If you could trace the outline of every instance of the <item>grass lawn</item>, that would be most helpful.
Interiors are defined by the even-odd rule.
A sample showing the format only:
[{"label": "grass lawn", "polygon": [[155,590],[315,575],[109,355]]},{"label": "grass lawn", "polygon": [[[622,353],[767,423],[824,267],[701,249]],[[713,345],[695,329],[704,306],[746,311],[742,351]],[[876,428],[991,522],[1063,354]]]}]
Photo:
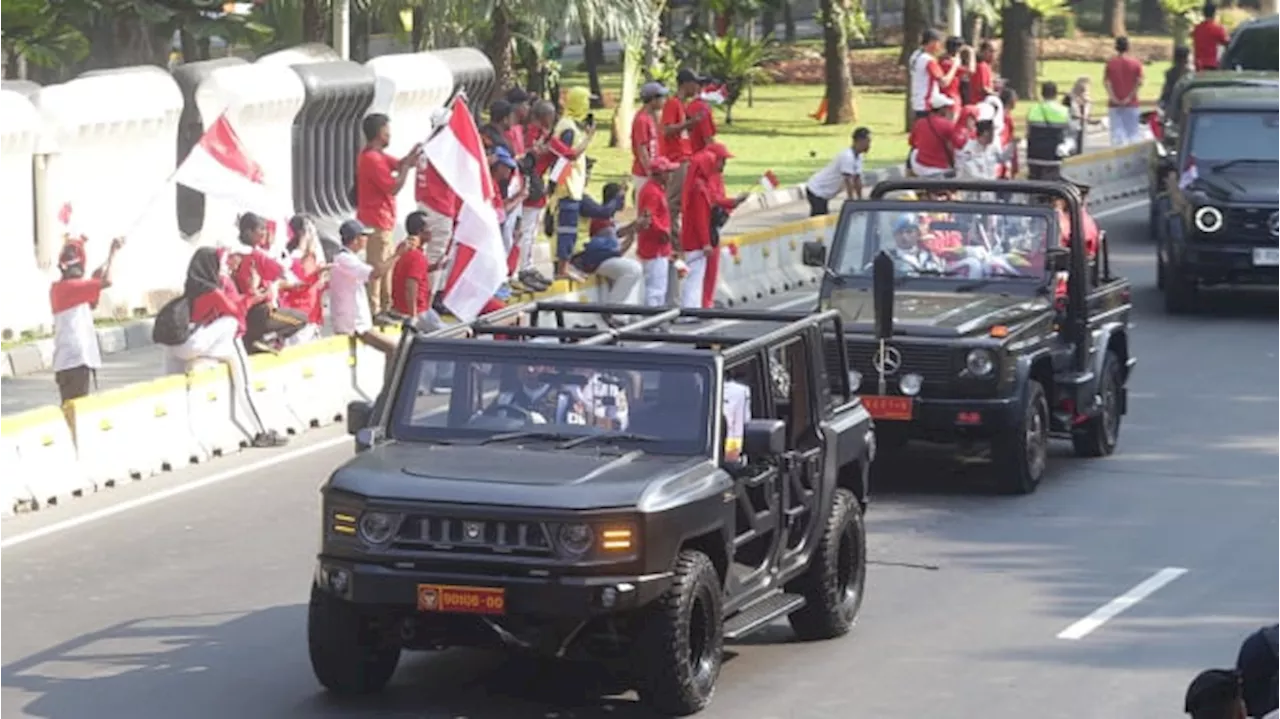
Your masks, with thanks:
[{"label": "grass lawn", "polygon": [[[760,191],[759,180],[765,171],[772,170],[783,184],[801,184],[849,142],[854,125],[825,126],[809,118],[824,94],[821,84],[768,84],[755,87],[753,104],[749,107],[745,98],[734,108],[734,124],[725,124],[723,111],[716,114],[720,140],[736,155],[727,165],[725,181],[730,195],[745,191]],[[856,90],[858,116],[856,124],[871,128],[874,140],[866,163],[869,169],[903,163],[908,150],[902,124],[904,98],[902,93]],[[631,161],[629,140],[623,137],[619,147],[609,148],[609,132],[600,131],[589,153],[597,160],[592,179],[595,186],[630,176]],[[1094,77],[1094,99],[1104,95],[1101,83],[1102,66],[1097,63],[1066,60],[1047,60],[1041,69],[1045,79],[1054,79],[1065,92],[1081,74]],[[1141,96],[1152,101],[1158,96],[1164,67],[1151,67]],[[622,76],[616,72],[603,74],[601,80],[608,100],[616,99]],[[563,87],[586,83],[585,73],[565,72]],[[603,129],[612,121],[613,109],[596,110],[597,121]],[[886,50],[878,49],[865,52],[884,55]]]}]

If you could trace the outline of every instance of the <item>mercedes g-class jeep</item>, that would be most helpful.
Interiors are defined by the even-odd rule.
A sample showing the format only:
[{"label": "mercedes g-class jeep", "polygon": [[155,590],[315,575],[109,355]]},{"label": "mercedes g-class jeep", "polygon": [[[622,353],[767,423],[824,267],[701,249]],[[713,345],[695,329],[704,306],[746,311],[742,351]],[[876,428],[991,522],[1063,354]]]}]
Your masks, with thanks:
[{"label": "mercedes g-class jeep", "polygon": [[[660,712],[685,716],[708,705],[721,667],[724,644],[786,616],[801,639],[834,638],[849,631],[862,602],[866,563],[864,513],[874,445],[871,418],[851,390],[845,366],[825,361],[828,340],[843,358],[843,324],[836,311],[815,314],[532,303],[428,335],[405,330],[387,388],[375,406],[353,402],[347,419],[359,451],[323,485],[322,540],[311,595],[308,630],[311,663],[321,684],[338,693],[378,691],[390,680],[402,651],[488,645],[550,656],[603,662]],[[637,320],[609,331],[566,327],[565,317],[628,313]],[[681,334],[666,327],[681,316],[718,320],[715,333]],[[444,372],[450,376],[447,392],[433,379]],[[556,326],[537,326],[543,316],[554,316]]]},{"label": "mercedes g-class jeep", "polygon": [[[910,439],[953,445],[970,458],[990,458],[999,488],[1010,493],[1034,492],[1046,470],[1049,438],[1071,438],[1077,455],[1093,457],[1109,455],[1117,446],[1121,418],[1126,410],[1126,383],[1135,361],[1129,344],[1130,284],[1110,271],[1105,233],[1096,248],[1086,248],[1080,229],[1082,199],[1076,187],[1065,182],[910,179],[877,183],[869,200],[844,203],[831,247],[815,242],[802,248],[806,264],[825,268],[818,308],[837,310],[845,320],[847,348],[856,390],[875,420],[881,457],[888,458]],[[880,304],[893,308],[886,329],[872,328]],[[881,256],[889,258],[883,283],[871,270]],[[909,191],[924,199],[889,199],[889,195]],[[1069,243],[1061,242],[1063,220],[1070,223]],[[995,201],[997,194],[1008,195],[1010,202]]]}]

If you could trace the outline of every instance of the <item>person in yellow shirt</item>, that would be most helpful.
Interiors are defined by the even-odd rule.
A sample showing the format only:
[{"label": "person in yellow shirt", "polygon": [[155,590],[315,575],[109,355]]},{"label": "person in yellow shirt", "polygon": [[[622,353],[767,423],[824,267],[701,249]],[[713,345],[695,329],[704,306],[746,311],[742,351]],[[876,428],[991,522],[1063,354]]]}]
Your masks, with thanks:
[{"label": "person in yellow shirt", "polygon": [[559,158],[552,168],[549,181],[555,184],[551,195],[556,207],[556,274],[558,278],[568,277],[568,263],[577,241],[580,207],[587,180],[587,161],[586,152],[595,134],[595,121],[590,109],[590,91],[584,87],[572,87],[567,94],[563,115],[554,127],[550,148]]}]

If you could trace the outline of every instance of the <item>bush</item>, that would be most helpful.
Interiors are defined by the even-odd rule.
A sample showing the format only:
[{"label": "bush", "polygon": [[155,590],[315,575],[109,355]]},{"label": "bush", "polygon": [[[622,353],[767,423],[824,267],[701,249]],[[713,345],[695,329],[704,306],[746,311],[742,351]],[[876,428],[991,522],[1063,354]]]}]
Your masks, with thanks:
[{"label": "bush", "polygon": [[1046,29],[1049,37],[1057,39],[1075,39],[1078,35],[1077,19],[1075,13],[1071,12],[1056,17],[1050,18],[1046,25]]}]

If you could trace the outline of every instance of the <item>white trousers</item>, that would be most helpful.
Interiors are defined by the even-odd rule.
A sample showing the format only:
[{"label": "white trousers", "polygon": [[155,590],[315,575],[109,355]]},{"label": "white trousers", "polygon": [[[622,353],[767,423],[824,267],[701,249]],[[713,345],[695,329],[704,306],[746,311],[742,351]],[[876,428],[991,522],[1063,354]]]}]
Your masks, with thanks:
[{"label": "white trousers", "polygon": [[1140,112],[1138,107],[1117,107],[1108,109],[1108,115],[1110,130],[1111,143],[1113,147],[1118,147],[1139,142],[1143,139],[1140,133]]},{"label": "white trousers", "polygon": [[321,338],[321,330],[320,326],[313,323],[308,323],[302,327],[299,331],[287,339],[284,344],[287,346],[294,346],[304,344]]},{"label": "white trousers", "polygon": [[428,240],[424,249],[429,265],[438,267],[429,274],[429,283],[433,293],[443,286],[443,282],[447,275],[447,265],[444,261],[449,250],[454,230],[454,218],[446,216],[420,203],[418,208],[425,213],[427,230],[429,234]]},{"label": "white trousers", "polygon": [[640,261],[643,272],[644,286],[643,299],[645,306],[654,307],[670,306],[674,304],[670,289],[673,284],[671,280],[672,270],[672,265],[669,257],[659,257]]},{"label": "white trousers", "polygon": [[533,269],[533,254],[534,244],[538,235],[542,228],[544,214],[547,207],[524,207],[521,212],[519,244],[519,261],[516,272],[522,272]]},{"label": "white trousers", "polygon": [[238,321],[233,317],[223,317],[209,324],[195,328],[185,344],[175,347],[170,347],[166,353],[166,368],[170,373],[185,372],[189,363],[201,359],[209,359],[224,362],[228,367],[231,386],[231,421],[251,440],[266,430],[255,407],[251,393],[250,367],[247,353],[238,335]]},{"label": "white trousers", "polygon": [[921,165],[917,160],[917,151],[913,149],[909,154],[909,164],[910,168],[915,175],[919,177],[931,177],[943,175],[951,171],[951,168],[939,168]]},{"label": "white trousers", "polygon": [[688,266],[688,272],[681,282],[681,307],[686,308],[702,309],[702,303],[703,283],[707,265],[706,250],[696,250],[685,253],[685,261]]},{"label": "white trousers", "polygon": [[604,261],[597,268],[595,274],[605,279],[607,283],[605,302],[611,304],[632,304],[631,294],[642,279],[642,267],[636,260],[626,257],[615,257]]}]

